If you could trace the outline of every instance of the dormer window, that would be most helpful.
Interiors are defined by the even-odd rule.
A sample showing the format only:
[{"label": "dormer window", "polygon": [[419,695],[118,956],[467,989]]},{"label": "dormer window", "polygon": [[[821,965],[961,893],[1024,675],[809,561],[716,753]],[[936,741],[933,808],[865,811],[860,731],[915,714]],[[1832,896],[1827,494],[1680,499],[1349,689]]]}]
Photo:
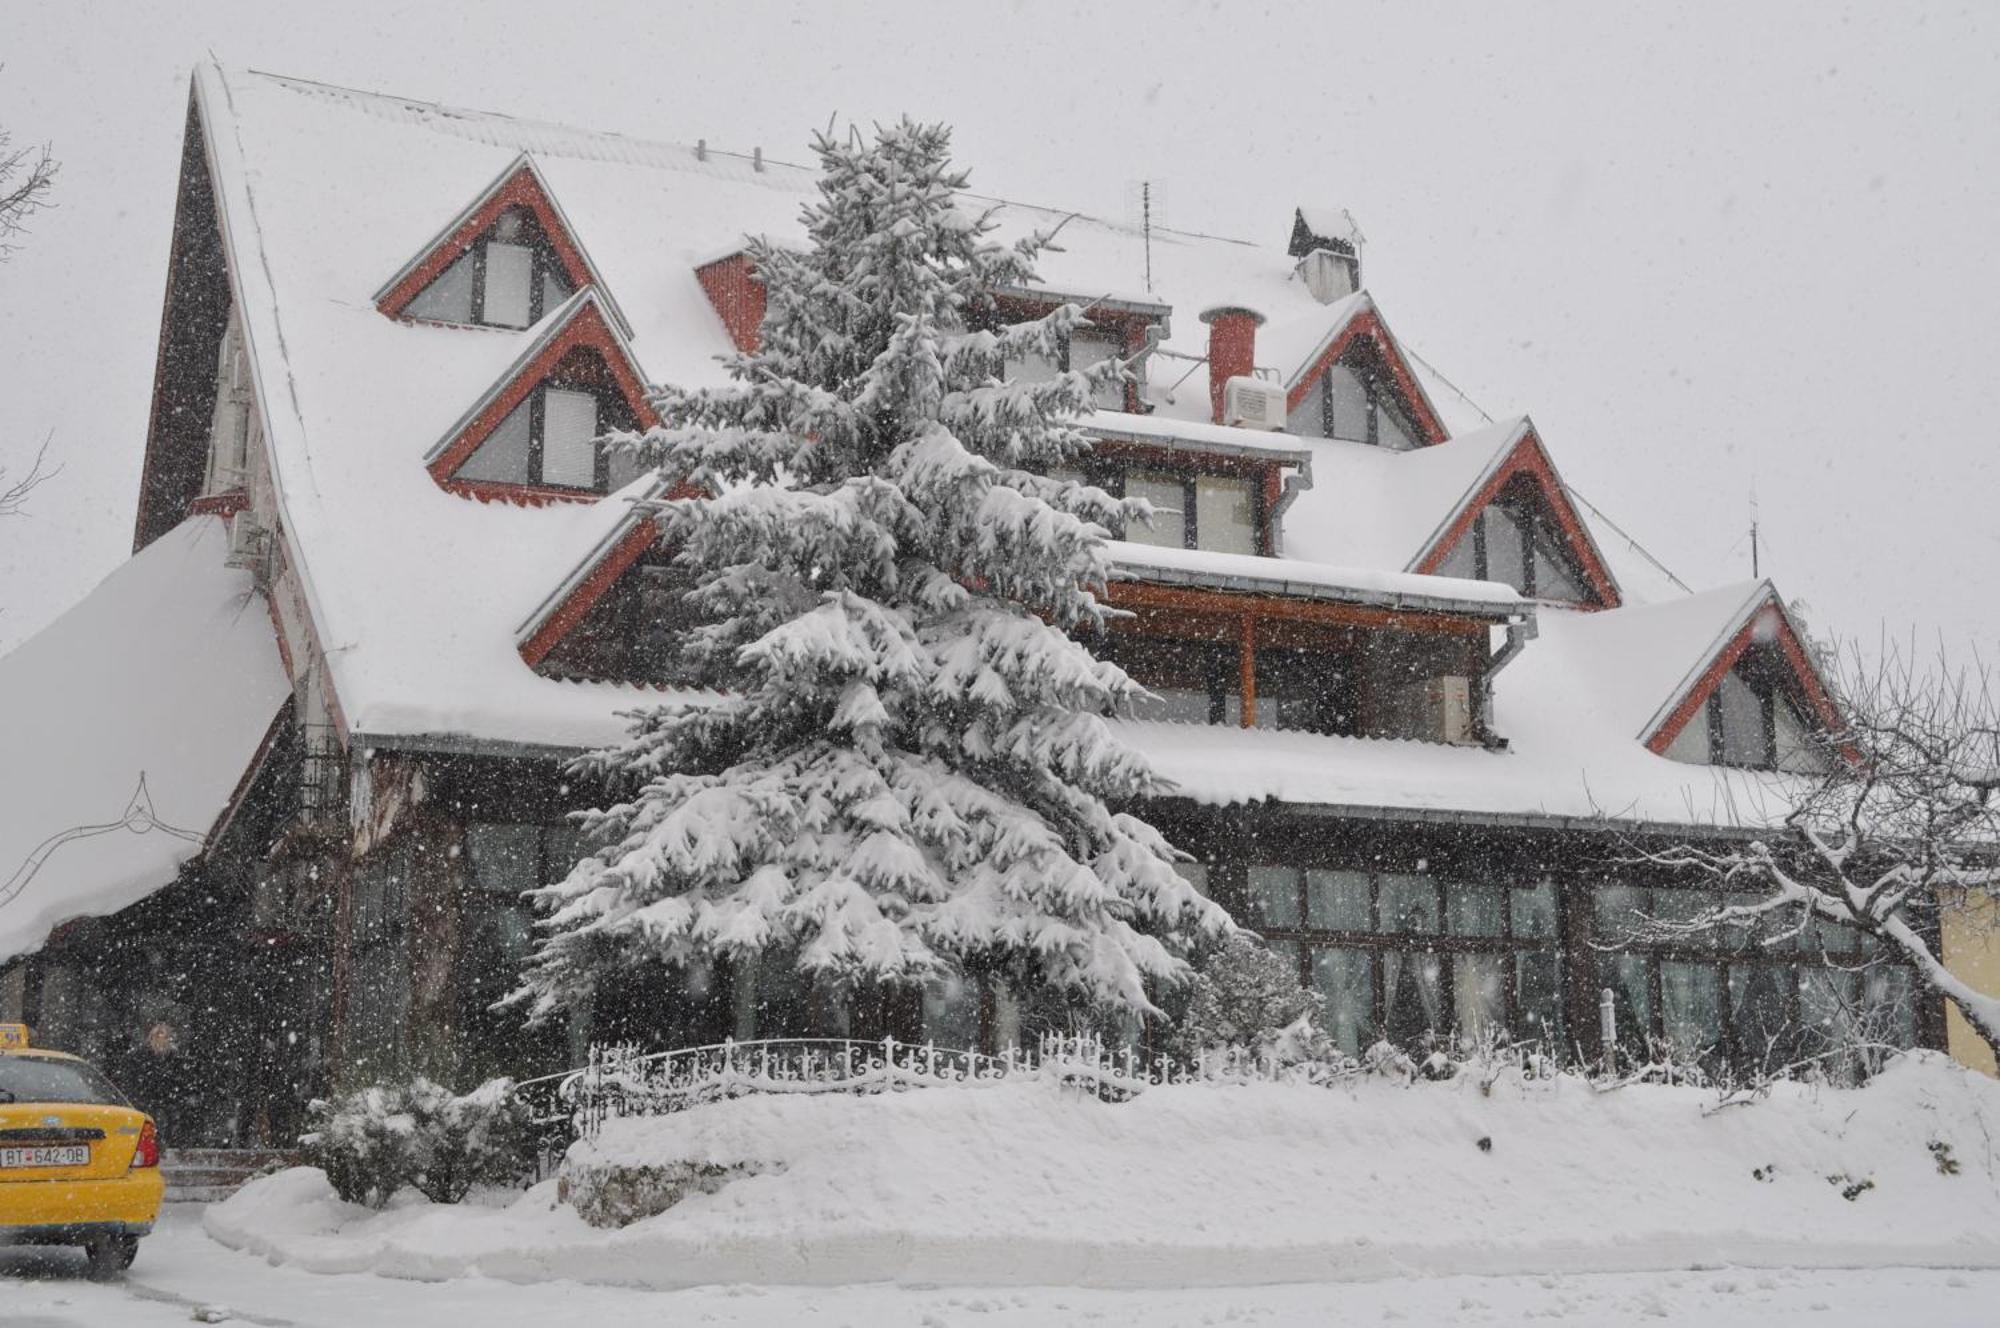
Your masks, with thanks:
[{"label": "dormer window", "polygon": [[1385,370],[1367,355],[1351,351],[1333,364],[1311,384],[1287,418],[1287,431],[1302,437],[1327,438],[1368,444],[1400,451],[1413,449],[1424,441],[1401,404]]},{"label": "dormer window", "polygon": [[626,453],[612,453],[597,441],[606,432],[637,427],[635,419],[614,387],[604,362],[591,350],[578,350],[565,357],[554,373],[527,393],[500,421],[452,476],[454,480],[604,493],[619,488],[639,475],[638,463]]},{"label": "dormer window", "polygon": [[1437,575],[1505,583],[1530,598],[1578,603],[1596,600],[1585,577],[1575,565],[1567,539],[1531,481],[1519,479],[1509,485],[1482,510],[1435,571]]},{"label": "dormer window", "polygon": [[1692,763],[1811,774],[1825,769],[1825,758],[1815,728],[1793,691],[1793,675],[1781,653],[1774,646],[1752,646],[1728,671],[1665,752],[1671,758]]},{"label": "dormer window", "polygon": [[527,328],[574,293],[565,267],[530,209],[517,206],[504,210],[487,229],[410,301],[401,316],[428,321],[513,328]]}]

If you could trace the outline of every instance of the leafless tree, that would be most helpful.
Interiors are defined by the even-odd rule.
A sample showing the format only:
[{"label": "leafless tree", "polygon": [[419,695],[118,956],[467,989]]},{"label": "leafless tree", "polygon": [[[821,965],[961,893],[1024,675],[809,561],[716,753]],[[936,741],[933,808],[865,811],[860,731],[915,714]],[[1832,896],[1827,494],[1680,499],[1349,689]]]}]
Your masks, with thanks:
[{"label": "leafless tree", "polygon": [[1886,954],[1906,961],[1920,984],[1952,1002],[1979,1036],[2000,1052],[2000,999],[1980,993],[1947,969],[1933,943],[1942,914],[2000,895],[2000,712],[1984,668],[1914,667],[1908,651],[1883,650],[1872,664],[1852,650],[1840,662],[1834,686],[1846,728],[1823,739],[1818,773],[1795,776],[1775,833],[1724,848],[1694,843],[1635,855],[1644,861],[1702,874],[1735,891],[1735,901],[1680,920],[1651,919],[1643,930],[1661,940],[1726,929],[1755,929],[1779,944],[1821,920],[1849,926],[1877,938]]},{"label": "leafless tree", "polygon": [[5,467],[0,465],[0,516],[16,515],[22,510],[30,492],[54,476],[55,471],[46,465],[47,441],[45,440],[25,474],[11,481]]},{"label": "leafless tree", "polygon": [[24,231],[29,217],[51,205],[49,197],[59,167],[47,144],[31,148],[12,148],[12,134],[0,128],[0,260],[4,260],[16,248],[11,239]]}]

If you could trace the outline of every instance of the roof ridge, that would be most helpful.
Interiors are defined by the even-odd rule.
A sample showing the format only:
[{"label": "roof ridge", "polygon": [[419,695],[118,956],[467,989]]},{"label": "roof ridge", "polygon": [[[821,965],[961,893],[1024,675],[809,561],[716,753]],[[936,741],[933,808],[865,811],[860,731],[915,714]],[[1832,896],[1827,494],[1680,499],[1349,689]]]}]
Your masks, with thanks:
[{"label": "roof ridge", "polygon": [[[539,157],[559,157],[718,175],[787,192],[804,192],[819,175],[813,167],[774,158],[755,148],[751,154],[707,145],[691,146],[681,142],[449,104],[256,69],[239,71],[303,96],[346,105],[360,113],[440,134]],[[1086,212],[968,190],[962,197],[1059,218],[1069,218],[1121,232],[1139,233],[1143,227]],[[1278,246],[1232,237],[1154,224],[1150,229],[1157,235],[1276,250]]]}]

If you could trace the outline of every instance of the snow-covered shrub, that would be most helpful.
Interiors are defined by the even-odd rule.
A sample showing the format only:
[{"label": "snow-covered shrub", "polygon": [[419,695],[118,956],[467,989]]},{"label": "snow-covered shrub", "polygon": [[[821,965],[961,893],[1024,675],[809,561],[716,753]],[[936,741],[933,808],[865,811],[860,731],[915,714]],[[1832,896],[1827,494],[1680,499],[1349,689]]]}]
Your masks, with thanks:
[{"label": "snow-covered shrub", "polygon": [[533,1158],[533,1127],[527,1107],[514,1095],[511,1079],[494,1079],[461,1096],[420,1075],[406,1082],[371,1085],[329,1100],[315,1100],[310,1107],[316,1128],[301,1138],[311,1162],[320,1167],[343,1200],[380,1207],[407,1184],[437,1203],[457,1203],[477,1184],[512,1184],[527,1174]]},{"label": "snow-covered shrub", "polygon": [[1335,1049],[1313,1021],[1319,1009],[1319,998],[1298,983],[1296,965],[1245,933],[1226,938],[1201,961],[1190,984],[1186,1010],[1173,1031],[1172,1046],[1175,1054],[1194,1064],[1213,1053],[1234,1051],[1282,1058],[1286,1063],[1333,1057]]}]

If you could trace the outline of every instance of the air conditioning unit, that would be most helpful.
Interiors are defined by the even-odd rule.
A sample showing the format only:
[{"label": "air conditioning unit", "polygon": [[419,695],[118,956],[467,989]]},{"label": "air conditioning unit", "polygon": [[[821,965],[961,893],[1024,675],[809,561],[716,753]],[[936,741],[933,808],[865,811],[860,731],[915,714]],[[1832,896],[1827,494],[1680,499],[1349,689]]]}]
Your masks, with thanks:
[{"label": "air conditioning unit", "polygon": [[1286,391],[1280,383],[1248,376],[1235,376],[1226,381],[1224,392],[1224,424],[1251,429],[1280,430],[1286,426]]}]

